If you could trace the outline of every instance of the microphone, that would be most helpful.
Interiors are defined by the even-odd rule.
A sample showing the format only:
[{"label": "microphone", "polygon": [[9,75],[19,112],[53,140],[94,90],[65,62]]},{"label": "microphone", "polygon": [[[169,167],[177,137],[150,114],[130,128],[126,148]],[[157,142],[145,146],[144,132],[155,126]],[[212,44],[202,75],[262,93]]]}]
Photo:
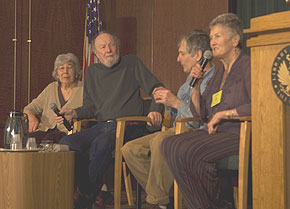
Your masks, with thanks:
[{"label": "microphone", "polygon": [[[203,71],[209,60],[211,60],[213,56],[211,51],[210,50],[206,50],[203,54],[203,58],[201,59],[200,63],[202,70]],[[192,78],[192,79],[189,85],[193,88],[195,85],[195,84],[199,78]]]},{"label": "microphone", "polygon": [[51,103],[49,106],[54,112],[57,116],[59,116],[63,117],[64,121],[63,122],[64,126],[66,127],[68,131],[71,131],[72,130],[71,126],[67,120],[66,120],[64,116],[59,113],[59,109],[57,107],[55,103]]}]

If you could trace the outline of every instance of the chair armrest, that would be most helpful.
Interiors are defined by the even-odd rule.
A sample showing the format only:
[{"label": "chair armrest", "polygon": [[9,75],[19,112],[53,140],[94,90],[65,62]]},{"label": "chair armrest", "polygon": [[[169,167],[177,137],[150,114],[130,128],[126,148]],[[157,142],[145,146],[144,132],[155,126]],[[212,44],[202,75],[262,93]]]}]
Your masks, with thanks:
[{"label": "chair armrest", "polygon": [[73,119],[73,128],[72,133],[75,133],[81,131],[82,124],[87,123],[92,121],[96,121],[96,119],[92,118],[90,119]]},{"label": "chair armrest", "polygon": [[[194,121],[198,122],[200,121],[198,117],[190,117],[188,118],[178,118],[174,121],[177,122],[190,122]],[[251,116],[236,116],[232,118],[231,119],[231,120],[235,120],[246,121],[251,121]]]},{"label": "chair armrest", "polygon": [[241,122],[246,121],[251,121],[251,116],[236,116],[231,119],[236,120],[240,120]]},{"label": "chair armrest", "polygon": [[[150,118],[146,116],[131,116],[129,117],[121,117],[116,119],[117,122],[127,122],[131,121],[138,122],[151,122],[151,118]],[[172,127],[172,121],[170,117],[171,116],[167,116],[165,117],[164,118],[162,122],[162,132],[164,127],[164,131],[165,130],[168,128]]]},{"label": "chair armrest", "polygon": [[197,117],[191,117],[187,118],[178,118],[175,120],[176,124],[176,132],[174,133],[179,134],[185,132],[186,129],[185,124],[187,122],[194,122],[194,121],[198,122],[201,120]]},{"label": "chair armrest", "polygon": [[197,121],[195,122],[200,122],[200,119],[197,117],[190,117],[188,118],[178,118],[174,121],[177,123],[178,122],[184,123],[187,122],[192,122]]},{"label": "chair armrest", "polygon": [[116,119],[117,123],[119,121],[123,122],[134,121],[149,122],[151,122],[151,118],[150,118],[146,116],[131,116],[127,117],[121,117]]}]

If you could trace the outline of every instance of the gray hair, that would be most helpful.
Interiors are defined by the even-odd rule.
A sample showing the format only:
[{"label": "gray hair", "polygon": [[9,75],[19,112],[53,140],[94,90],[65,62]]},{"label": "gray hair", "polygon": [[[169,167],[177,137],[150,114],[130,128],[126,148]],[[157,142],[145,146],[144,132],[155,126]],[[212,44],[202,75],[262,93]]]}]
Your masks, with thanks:
[{"label": "gray hair", "polygon": [[77,57],[73,54],[72,53],[69,53],[65,54],[61,54],[56,57],[54,64],[54,70],[52,71],[52,75],[55,80],[57,80],[57,70],[59,66],[65,63],[70,62],[72,63],[75,71],[75,80],[81,80],[82,75],[82,71]]},{"label": "gray hair", "polygon": [[213,19],[209,25],[210,30],[214,25],[220,24],[229,28],[233,36],[235,35],[239,35],[240,37],[240,41],[238,45],[238,48],[242,49],[243,32],[242,34],[243,25],[242,21],[240,19],[236,14],[230,13],[226,13],[218,16],[214,19]]},{"label": "gray hair", "polygon": [[179,48],[183,40],[184,41],[186,42],[186,49],[188,53],[192,56],[194,56],[197,51],[200,50],[203,52],[207,50],[211,50],[210,45],[210,41],[209,37],[206,33],[201,30],[194,30],[182,36],[179,38],[178,45]]},{"label": "gray hair", "polygon": [[[99,32],[96,36],[95,36],[91,42],[91,44],[93,52],[95,52],[96,48],[95,47],[95,42],[96,38],[102,34],[108,34],[112,36],[114,41],[116,45],[117,54],[119,54],[120,46],[120,39],[114,34],[110,32],[104,31]],[[99,63],[99,60],[98,61]]]}]

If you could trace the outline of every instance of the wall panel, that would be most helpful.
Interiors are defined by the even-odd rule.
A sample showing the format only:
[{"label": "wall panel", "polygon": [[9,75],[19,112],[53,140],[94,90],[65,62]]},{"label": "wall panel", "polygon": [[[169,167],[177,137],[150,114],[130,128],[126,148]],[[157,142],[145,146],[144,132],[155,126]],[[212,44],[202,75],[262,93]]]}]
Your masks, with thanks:
[{"label": "wall panel", "polygon": [[183,73],[182,68],[176,60],[177,56],[177,43],[179,36],[195,29],[201,29],[208,32],[208,25],[211,20],[219,14],[228,11],[228,0],[223,0],[219,1],[211,0],[200,1],[192,0],[169,1],[165,0],[158,0],[155,5],[154,18],[154,27],[153,25],[154,35],[153,39],[154,41],[153,50],[154,52],[153,57],[154,63],[153,70],[155,75],[163,81],[166,86],[176,92],[181,84],[183,83],[187,75]]},{"label": "wall panel", "polygon": [[153,68],[153,43],[154,45],[153,38],[153,25],[154,1],[152,0],[145,1],[139,0],[135,0],[138,1],[136,10],[137,28],[137,47],[136,45],[137,52],[137,56],[139,56],[149,69],[152,70]]},{"label": "wall panel", "polygon": [[[13,81],[14,77],[13,70],[13,64],[14,58],[13,60],[14,45],[12,41],[14,37],[14,23],[15,19],[14,14],[14,8],[15,6],[14,1],[5,1],[1,0],[0,3],[0,29],[1,33],[0,46],[1,50],[0,51],[1,62],[0,71],[1,76],[0,89],[1,94],[0,95],[0,126],[2,129],[8,116],[8,112],[13,108]],[[21,28],[17,28],[17,38],[21,37]],[[21,2],[18,3],[17,11],[21,13]],[[20,25],[20,17],[21,16],[17,15],[17,25]],[[20,48],[17,52],[17,56],[20,56]],[[3,133],[0,131],[0,140],[2,137]],[[17,47],[20,46],[20,41],[17,42]],[[16,64],[19,66],[19,62]]]},{"label": "wall panel", "polygon": [[[166,87],[176,92],[187,76],[182,71],[181,66],[176,62],[177,54],[177,41],[179,36],[194,29],[202,29],[208,32],[208,23],[217,15],[228,11],[229,0],[206,0],[202,1],[194,0],[147,0],[121,1],[105,0],[103,4],[105,14],[103,14],[105,21],[105,28],[114,32],[121,37],[121,45],[136,42],[135,47],[121,47],[122,54],[133,53],[137,54],[154,74],[164,83]],[[127,28],[125,23],[122,30],[118,27],[121,25],[117,23],[123,18],[128,18],[135,19],[136,29],[132,25]],[[131,34],[130,39],[126,38],[125,34]]]},{"label": "wall panel", "polygon": [[[58,54],[70,52],[74,53],[82,64],[82,54],[84,35],[86,1],[72,0],[60,0],[56,1],[36,0],[31,0],[32,3],[31,16],[31,82],[30,101],[38,95],[49,82],[53,81],[51,74],[53,68],[54,60]],[[0,43],[1,49],[0,53],[1,59],[1,66],[0,70],[2,78],[4,82],[0,82],[0,92],[1,90],[0,101],[1,105],[0,112],[0,146],[3,135],[3,130],[7,117],[8,112],[13,109],[13,42],[11,41],[14,36],[14,10],[15,0],[0,0],[0,16],[1,38]],[[22,110],[24,106],[28,103],[28,82],[28,45],[27,41],[29,38],[28,34],[29,30],[29,5],[27,0],[16,0],[17,10],[17,55],[16,59],[17,63],[16,107],[17,110]]]},{"label": "wall panel", "polygon": [[[121,54],[133,53],[138,55],[153,73],[170,89],[176,92],[186,75],[182,73],[182,67],[176,62],[177,52],[177,40],[180,35],[196,28],[207,29],[208,22],[216,15],[228,11],[228,0],[202,0],[144,0],[103,0],[102,5],[103,28],[116,33],[121,38]],[[82,64],[82,54],[86,1],[72,0],[47,1],[42,0],[32,1],[31,62],[31,99],[37,96],[46,85],[53,80],[51,74],[55,58],[58,54],[70,52],[76,54]],[[3,32],[0,41],[1,51],[1,73],[4,82],[0,82],[0,89],[1,93],[0,100],[0,122],[2,126],[1,133],[9,111],[13,108],[13,45],[12,41],[14,29],[14,1],[0,0],[0,26]],[[21,110],[27,103],[27,86],[28,46],[27,42],[28,36],[28,1],[17,0],[17,79],[17,94],[16,109]]]},{"label": "wall panel", "polygon": [[[82,52],[84,35],[85,15],[85,4],[80,4],[80,1],[76,0],[62,0],[57,2],[51,1],[45,1],[46,3],[42,1],[33,1],[32,14],[32,39],[31,62],[31,97],[35,98],[50,81],[53,81],[51,74],[56,56],[62,53],[73,52],[79,59],[80,63],[82,63]],[[27,45],[22,53],[26,55],[25,58],[27,58]]]}]

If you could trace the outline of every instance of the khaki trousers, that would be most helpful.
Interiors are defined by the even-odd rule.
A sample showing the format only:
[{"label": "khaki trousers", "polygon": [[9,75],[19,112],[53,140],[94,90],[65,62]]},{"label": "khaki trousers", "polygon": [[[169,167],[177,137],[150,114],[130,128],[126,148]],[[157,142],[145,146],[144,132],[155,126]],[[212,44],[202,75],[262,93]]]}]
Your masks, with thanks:
[{"label": "khaki trousers", "polygon": [[161,154],[161,143],[165,138],[170,136],[175,135],[175,128],[171,128],[163,132],[158,132],[138,138],[127,143],[122,147],[121,151],[131,172],[147,194],[146,201],[152,204],[165,205],[169,203],[169,192],[173,184],[174,179],[168,167]]}]

